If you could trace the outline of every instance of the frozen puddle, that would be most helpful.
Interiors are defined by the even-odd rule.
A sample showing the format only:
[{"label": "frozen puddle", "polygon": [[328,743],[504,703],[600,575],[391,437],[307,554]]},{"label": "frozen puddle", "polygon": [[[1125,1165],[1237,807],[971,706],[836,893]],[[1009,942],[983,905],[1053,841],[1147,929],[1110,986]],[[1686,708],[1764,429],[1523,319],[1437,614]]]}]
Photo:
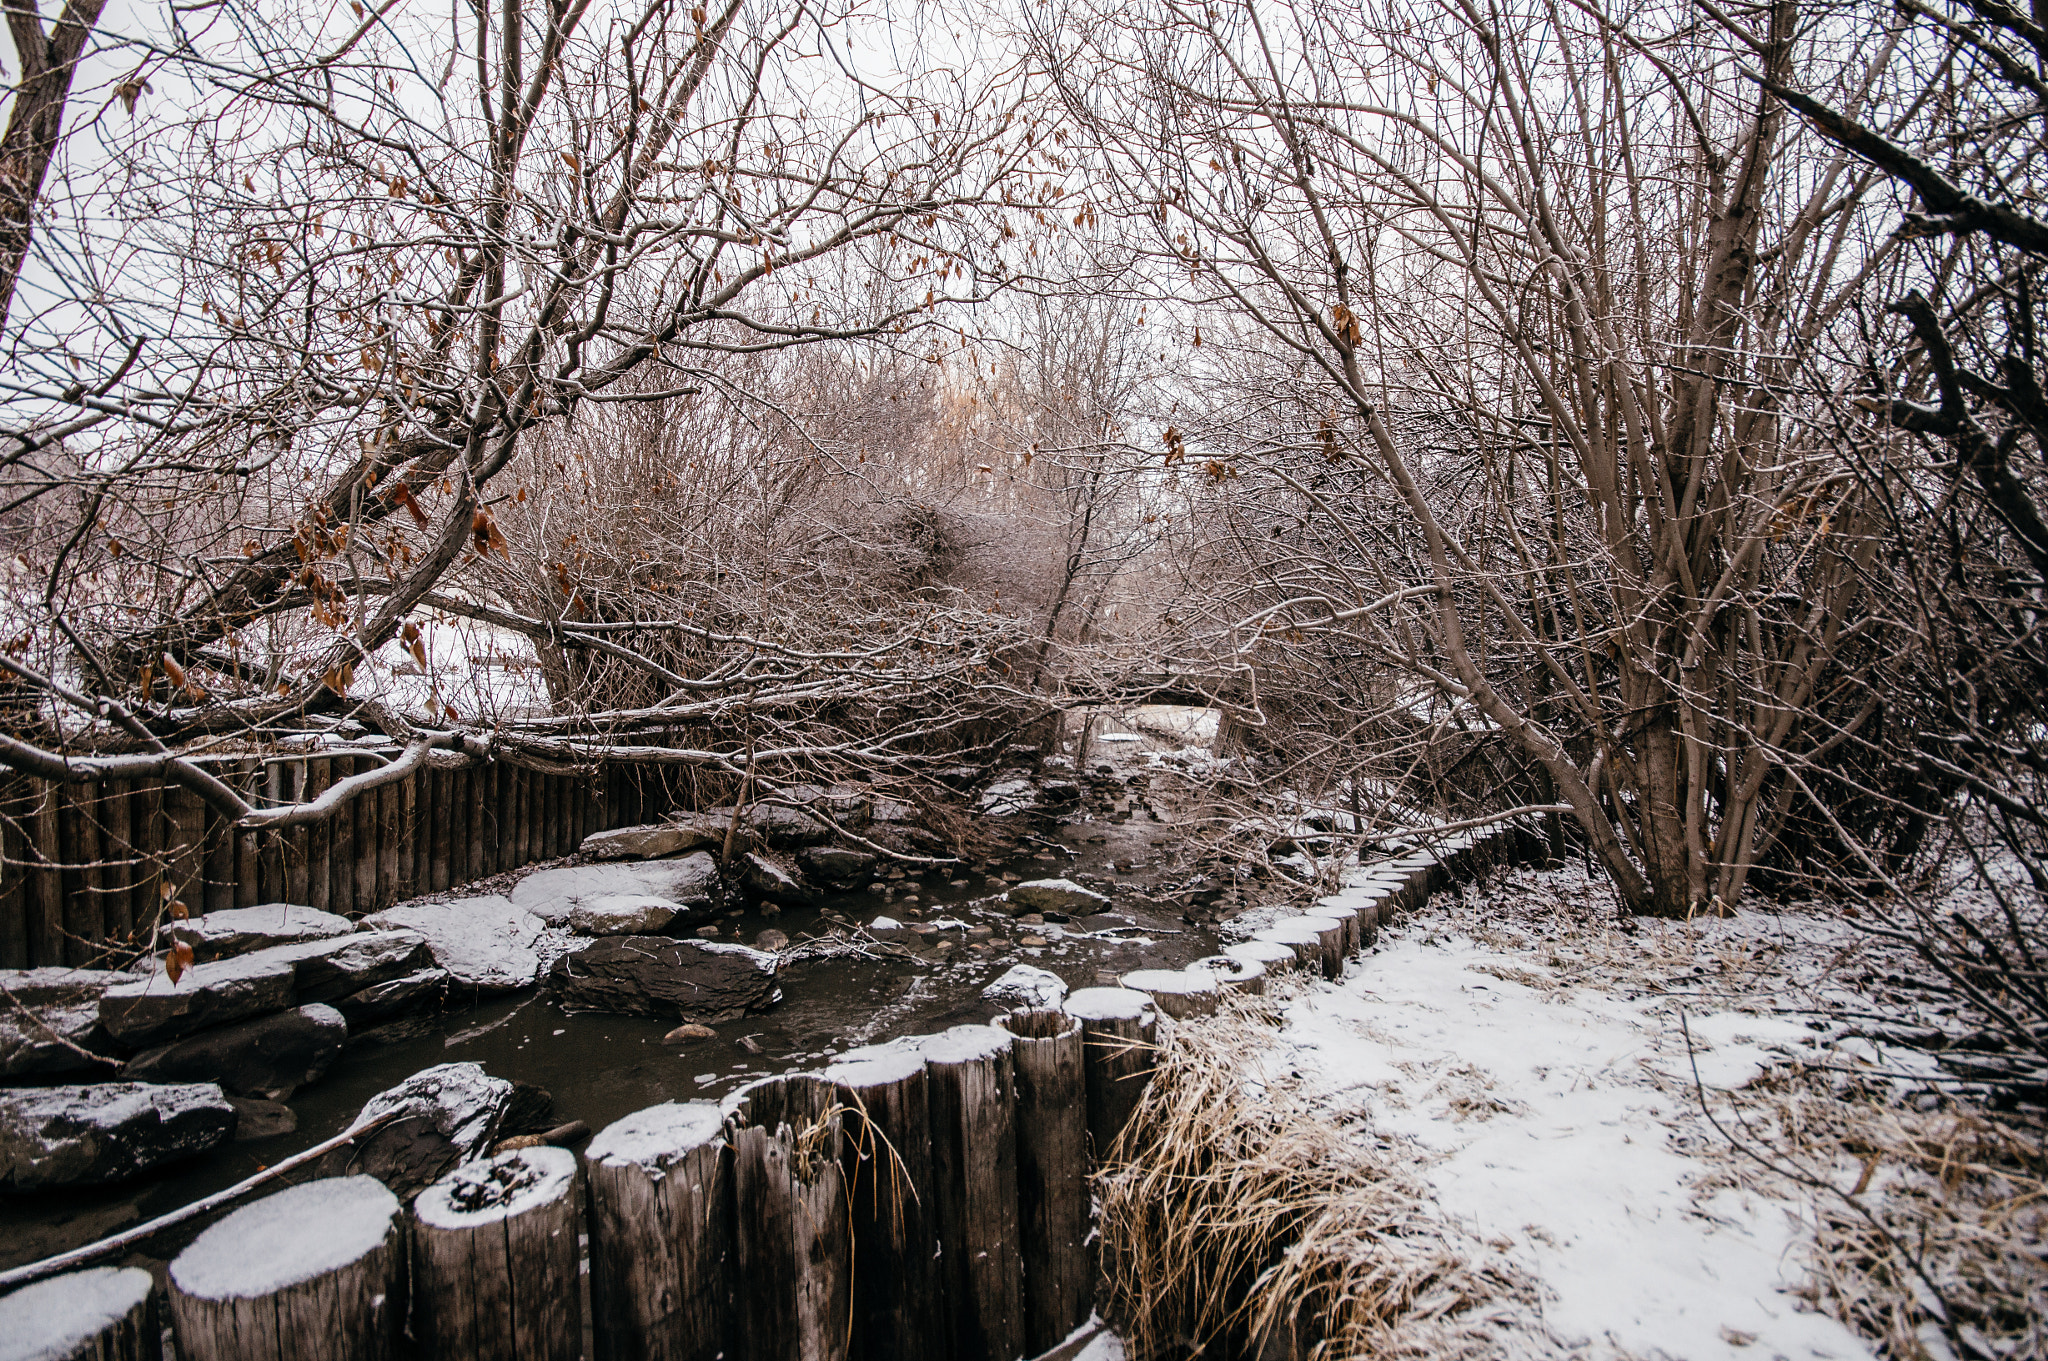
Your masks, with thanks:
[{"label": "frozen puddle", "polygon": [[[1701,1189],[1718,1168],[1674,1145],[1715,1135],[1700,1117],[1685,1040],[1670,1000],[1632,1000],[1598,988],[1561,986],[1526,952],[1504,953],[1455,934],[1424,940],[1424,921],[1395,933],[1336,984],[1319,984],[1288,1004],[1282,1046],[1268,1061],[1293,1064],[1308,1087],[1346,1113],[1361,1113],[1370,1136],[1412,1142],[1431,1159],[1424,1171],[1444,1211],[1541,1282],[1548,1342],[1578,1355],[1686,1358],[1869,1358],[1871,1349],[1834,1319],[1805,1310],[1797,1296],[1811,1236],[1800,1205],[1743,1191]],[[1710,1090],[1737,1087],[1813,1036],[1803,1025],[1710,1009],[1689,1017],[1702,1081]]]}]

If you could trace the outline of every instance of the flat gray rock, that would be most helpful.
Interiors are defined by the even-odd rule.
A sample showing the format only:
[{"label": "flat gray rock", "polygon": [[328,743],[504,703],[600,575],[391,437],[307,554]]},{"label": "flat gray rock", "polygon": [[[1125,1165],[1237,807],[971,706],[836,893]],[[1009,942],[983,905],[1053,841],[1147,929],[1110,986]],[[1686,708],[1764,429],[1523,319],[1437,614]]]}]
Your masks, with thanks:
[{"label": "flat gray rock", "polygon": [[207,1080],[217,1082],[225,1092],[284,1100],[294,1089],[317,1080],[343,1051],[349,1031],[341,1012],[325,1004],[313,1004],[206,1031],[138,1055],[123,1068],[121,1076],[130,1081],[172,1082]]},{"label": "flat gray rock", "polygon": [[101,1027],[120,1044],[144,1048],[204,1029],[282,1010],[294,1003],[294,964],[267,951],[189,967],[175,983],[167,972],[159,972],[108,988],[101,996],[98,1011]]},{"label": "flat gray rock", "polygon": [[437,967],[428,940],[421,932],[403,929],[381,930],[361,930],[348,937],[275,948],[245,957],[252,959],[278,959],[293,967],[297,1002],[336,1002],[367,988]]},{"label": "flat gray rock", "polygon": [[133,980],[134,975],[115,971],[48,967],[30,970],[0,970],[0,1077],[47,1075],[109,1067],[88,1056],[111,1048],[98,1026],[100,998],[109,987]]},{"label": "flat gray rock", "polygon": [[762,852],[752,852],[740,858],[740,873],[742,884],[751,896],[786,906],[802,906],[814,903],[818,896],[793,865],[778,856]]},{"label": "flat gray rock", "polygon": [[448,972],[438,967],[429,967],[404,976],[380,982],[336,1000],[334,1005],[354,1032],[395,1018],[429,1008],[439,1001],[449,981]]},{"label": "flat gray rock", "polygon": [[356,926],[344,917],[303,906],[275,903],[253,907],[212,912],[185,920],[167,922],[158,933],[165,942],[183,942],[191,946],[196,962],[206,962],[273,947],[346,936],[354,932]]},{"label": "flat gray rock", "polygon": [[1011,905],[1037,912],[1095,913],[1110,903],[1108,897],[1063,878],[1050,878],[1015,884],[1006,893]]},{"label": "flat gray rock", "polygon": [[691,836],[672,822],[613,829],[594,833],[584,839],[579,848],[581,856],[592,860],[653,859],[676,854],[694,847]]},{"label": "flat gray rock", "polygon": [[422,1071],[369,1100],[357,1117],[358,1124],[389,1115],[393,1121],[351,1147],[338,1148],[319,1163],[325,1176],[359,1172],[377,1178],[404,1200],[459,1164],[485,1152],[498,1137],[515,1103],[515,1084],[489,1075],[476,1062],[446,1063]]},{"label": "flat gray rock", "polygon": [[540,961],[535,947],[544,924],[538,917],[501,896],[492,895],[443,903],[421,904],[386,910],[364,918],[366,924],[380,928],[412,930],[425,937],[435,965],[447,971],[452,986],[487,992],[515,990],[532,984],[539,975]]},{"label": "flat gray rock", "polygon": [[1039,807],[1040,802],[1036,783],[1027,772],[1011,770],[1000,773],[995,781],[983,790],[977,799],[977,811],[984,816],[995,817],[1010,816],[1031,811]]},{"label": "flat gray rock", "polygon": [[804,872],[818,881],[841,887],[857,884],[869,878],[879,858],[870,852],[838,847],[805,847],[796,854],[797,863]]},{"label": "flat gray rock", "polygon": [[0,1190],[18,1192],[121,1181],[208,1150],[232,1137],[237,1113],[215,1083],[161,1085],[133,1082],[0,1091]]},{"label": "flat gray rock", "polygon": [[609,894],[582,900],[570,911],[569,926],[577,933],[591,936],[648,935],[659,933],[684,910],[680,905],[663,899],[637,894]]},{"label": "flat gray rock", "polygon": [[568,867],[539,871],[520,880],[511,893],[512,904],[534,914],[549,925],[567,925],[576,906],[587,899],[627,894],[656,898],[680,905],[688,922],[710,917],[716,905],[719,885],[718,863],[711,854],[699,851],[674,859]]},{"label": "flat gray rock", "polygon": [[609,937],[555,962],[547,982],[566,1009],[655,1016],[714,1025],[771,1007],[781,1000],[775,955],[742,946],[662,937]]},{"label": "flat gray rock", "polygon": [[[785,849],[820,843],[830,839],[832,828],[828,820],[800,809],[768,804],[753,804],[741,814],[740,827],[758,842],[772,848]],[[706,815],[722,824],[731,818],[733,811],[729,808],[707,810]]]}]

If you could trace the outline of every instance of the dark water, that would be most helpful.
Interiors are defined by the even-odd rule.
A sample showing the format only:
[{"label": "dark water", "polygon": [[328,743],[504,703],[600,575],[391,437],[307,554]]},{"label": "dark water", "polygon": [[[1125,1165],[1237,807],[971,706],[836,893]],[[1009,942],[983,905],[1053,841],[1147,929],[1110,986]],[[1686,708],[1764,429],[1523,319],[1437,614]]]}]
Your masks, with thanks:
[{"label": "dark water", "polygon": [[[1011,921],[998,875],[939,871],[893,883],[894,897],[864,892],[838,896],[817,909],[745,914],[721,922],[721,939],[749,942],[771,926],[798,942],[831,929],[834,917],[863,926],[882,914],[910,923],[905,908],[991,927],[1002,944],[977,951],[960,945],[944,960],[841,958],[793,961],[783,970],[784,1001],[773,1011],[716,1027],[718,1037],[677,1046],[661,1043],[674,1020],[565,1013],[541,990],[415,1019],[391,1042],[354,1042],[324,1079],[291,1099],[298,1126],[291,1134],[239,1141],[153,1179],[120,1187],[64,1191],[0,1201],[0,1266],[15,1265],[83,1244],[231,1185],[270,1164],[345,1130],[368,1099],[426,1066],[472,1060],[493,1075],[539,1085],[553,1093],[556,1123],[580,1119],[595,1130],[635,1110],[669,1100],[714,1099],[753,1077],[821,1065],[850,1047],[988,1018],[998,1009],[979,998],[982,987],[1017,962],[1049,969],[1075,988],[1105,983],[1136,968],[1179,966],[1218,949],[1214,935],[1145,900],[1144,890],[1166,873],[1171,850],[1167,828],[1152,822],[1075,821],[1048,834],[1061,845],[1003,866],[1023,879],[1080,874],[1109,875],[1114,924],[1099,918],[1065,925],[1068,936],[1027,948],[1018,939],[1040,929]],[[170,1257],[202,1226],[194,1225],[151,1241],[143,1265]]]}]

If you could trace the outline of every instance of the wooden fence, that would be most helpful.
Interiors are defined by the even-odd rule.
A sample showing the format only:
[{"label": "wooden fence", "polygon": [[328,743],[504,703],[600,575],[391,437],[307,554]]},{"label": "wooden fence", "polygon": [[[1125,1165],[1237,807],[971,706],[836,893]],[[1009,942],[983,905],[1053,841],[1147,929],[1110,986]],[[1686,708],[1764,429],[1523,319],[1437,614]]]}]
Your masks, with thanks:
[{"label": "wooden fence", "polygon": [[[147,949],[169,900],[184,901],[192,913],[286,901],[352,917],[518,866],[570,853],[592,832],[658,819],[675,804],[671,775],[648,767],[610,767],[592,775],[552,774],[498,761],[451,768],[432,764],[362,795],[321,824],[260,832],[238,831],[190,791],[153,782],[115,781],[99,787],[58,785],[19,777],[0,784],[0,968],[99,964]],[[259,807],[315,798],[339,779],[376,768],[396,752],[367,752],[208,758],[203,764]]]}]

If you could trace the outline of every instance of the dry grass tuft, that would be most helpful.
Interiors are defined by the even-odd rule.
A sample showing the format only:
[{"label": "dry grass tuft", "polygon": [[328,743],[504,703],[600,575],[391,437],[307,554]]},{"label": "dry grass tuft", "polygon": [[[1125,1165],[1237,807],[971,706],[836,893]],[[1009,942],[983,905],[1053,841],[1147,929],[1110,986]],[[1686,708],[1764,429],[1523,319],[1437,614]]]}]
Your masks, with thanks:
[{"label": "dry grass tuft", "polygon": [[1426,1185],[1398,1155],[1365,1144],[1287,1081],[1258,1077],[1254,1057],[1272,1046],[1278,1010],[1270,999],[1239,998],[1214,1018],[1176,1025],[1164,1043],[1149,1091],[1096,1181],[1109,1307],[1139,1361],[1171,1356],[1276,1355],[1330,1361],[1343,1357],[1429,1357],[1439,1361],[1503,1354],[1503,1317],[1534,1303],[1534,1287],[1436,1212]]}]

